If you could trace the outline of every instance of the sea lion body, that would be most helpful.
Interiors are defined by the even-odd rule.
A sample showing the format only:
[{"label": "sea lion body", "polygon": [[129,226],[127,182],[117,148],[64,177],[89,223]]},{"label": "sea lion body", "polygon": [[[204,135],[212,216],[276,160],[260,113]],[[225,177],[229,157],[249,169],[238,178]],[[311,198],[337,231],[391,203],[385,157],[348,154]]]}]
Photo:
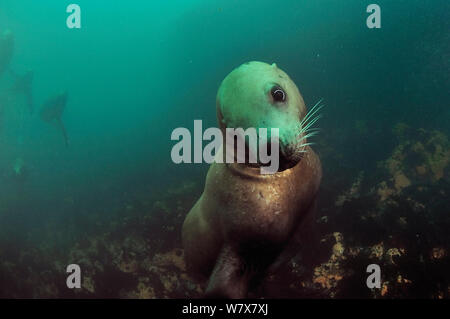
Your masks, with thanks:
[{"label": "sea lion body", "polygon": [[[276,174],[260,175],[257,168],[249,168],[239,164],[228,164],[216,163],[212,164],[208,172],[204,191],[200,198],[189,213],[185,221],[183,237],[186,255],[190,268],[201,269],[206,273],[211,270],[224,243],[236,241],[250,243],[254,242],[261,243],[262,248],[266,242],[270,246],[283,246],[290,237],[293,231],[312,205],[320,183],[321,175],[320,159],[311,149],[302,161],[292,168]],[[194,228],[197,232],[190,232]]]},{"label": "sea lion body", "polygon": [[[311,212],[320,183],[322,172],[319,158],[310,147],[306,146],[301,159],[292,167],[272,174],[262,175],[259,168],[237,163],[213,163],[209,169],[203,194],[188,214],[183,226],[183,242],[188,269],[210,277],[206,295],[214,297],[242,298],[246,296],[249,283],[254,277],[264,273],[277,258],[290,241],[302,222]],[[218,102],[218,119],[223,129],[226,125],[223,120],[220,96]],[[300,109],[298,113],[299,117],[306,112]]]}]

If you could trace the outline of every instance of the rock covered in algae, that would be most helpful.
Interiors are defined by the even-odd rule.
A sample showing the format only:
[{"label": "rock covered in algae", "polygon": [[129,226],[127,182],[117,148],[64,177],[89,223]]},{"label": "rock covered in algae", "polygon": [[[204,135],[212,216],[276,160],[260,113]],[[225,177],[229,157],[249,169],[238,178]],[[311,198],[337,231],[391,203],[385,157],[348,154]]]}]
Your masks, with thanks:
[{"label": "rock covered in algae", "polygon": [[[250,297],[297,298],[305,297],[324,298],[419,298],[450,298],[450,262],[448,248],[450,244],[448,202],[450,192],[449,179],[449,140],[442,132],[414,129],[399,123],[392,132],[399,142],[384,160],[379,162],[377,171],[361,171],[352,179],[344,180],[345,174],[340,174],[338,180],[324,182],[327,198],[320,198],[315,234],[317,239],[311,253],[306,252],[310,243],[299,246],[297,254],[276,271],[268,274],[261,285],[251,290]],[[206,284],[205,280],[192,279],[186,271],[180,237],[182,221],[201,191],[201,185],[188,182],[177,185],[152,198],[146,193],[118,209],[119,213],[101,224],[96,230],[84,235],[62,253],[47,243],[34,248],[25,245],[17,252],[6,245],[0,246],[0,296],[18,297],[117,298],[193,298],[201,296]],[[78,263],[83,271],[82,290],[71,291],[65,285],[65,264]],[[379,264],[382,271],[382,285],[380,289],[368,289],[366,267],[371,263]],[[333,156],[334,150],[328,145],[324,156]]]},{"label": "rock covered in algae", "polygon": [[[318,233],[321,239],[315,255],[310,261],[303,257],[303,247],[299,247],[299,254],[288,265],[265,279],[266,288],[261,295],[279,298],[280,293],[275,284],[285,285],[284,297],[357,298],[450,298],[450,277],[447,270],[450,266],[450,261],[446,247],[450,247],[448,204],[448,197],[450,193],[449,178],[449,157],[450,147],[447,136],[443,132],[414,129],[400,123],[394,130],[398,143],[387,158],[378,164],[378,170],[373,172],[363,171],[345,186],[338,187],[335,192],[328,191],[327,195],[335,199],[324,201],[335,207],[319,207],[322,213],[317,218]],[[382,272],[382,284],[380,289],[368,289],[366,285],[367,274],[366,267],[372,263],[380,265]]]}]

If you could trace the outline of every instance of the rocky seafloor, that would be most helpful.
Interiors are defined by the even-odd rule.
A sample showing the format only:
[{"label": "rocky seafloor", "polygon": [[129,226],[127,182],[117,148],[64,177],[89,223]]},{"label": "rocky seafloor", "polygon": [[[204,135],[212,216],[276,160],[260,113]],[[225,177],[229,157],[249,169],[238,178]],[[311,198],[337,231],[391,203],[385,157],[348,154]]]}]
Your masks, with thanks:
[{"label": "rocky seafloor", "polygon": [[[313,242],[299,245],[297,254],[274,273],[268,274],[260,285],[252,289],[249,297],[282,298],[449,298],[450,292],[450,202],[449,166],[450,154],[450,142],[443,132],[409,128],[403,124],[397,124],[392,135],[396,141],[390,156],[379,162],[375,170],[348,173],[332,166],[333,161],[339,161],[335,150],[324,148],[318,150],[324,166],[324,177],[320,194]],[[181,244],[181,227],[185,216],[202,191],[203,180],[186,182],[160,194],[152,196],[138,196],[112,217],[101,222],[64,248],[49,241],[38,244],[24,242],[20,247],[0,241],[0,297],[25,298],[192,298],[201,297],[205,284],[204,280],[191,277],[186,271]],[[82,270],[82,289],[67,289],[66,284],[66,266],[72,263],[79,264]],[[381,267],[382,287],[370,289],[366,286],[368,264],[377,264]]]}]

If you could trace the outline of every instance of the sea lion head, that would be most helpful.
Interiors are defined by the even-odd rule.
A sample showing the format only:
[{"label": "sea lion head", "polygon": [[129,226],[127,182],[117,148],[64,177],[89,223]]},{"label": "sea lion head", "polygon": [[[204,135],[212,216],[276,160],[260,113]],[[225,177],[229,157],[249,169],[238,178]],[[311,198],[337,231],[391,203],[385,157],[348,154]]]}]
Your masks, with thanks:
[{"label": "sea lion head", "polygon": [[218,91],[217,98],[217,113],[219,124],[223,132],[226,128],[256,128],[258,133],[259,128],[266,128],[270,139],[271,128],[279,128],[279,142],[280,170],[284,170],[295,166],[301,159],[307,143],[308,131],[302,129],[306,124],[304,120],[307,115],[305,103],[297,87],[287,74],[275,65],[256,61],[246,63],[233,70],[223,81]]}]

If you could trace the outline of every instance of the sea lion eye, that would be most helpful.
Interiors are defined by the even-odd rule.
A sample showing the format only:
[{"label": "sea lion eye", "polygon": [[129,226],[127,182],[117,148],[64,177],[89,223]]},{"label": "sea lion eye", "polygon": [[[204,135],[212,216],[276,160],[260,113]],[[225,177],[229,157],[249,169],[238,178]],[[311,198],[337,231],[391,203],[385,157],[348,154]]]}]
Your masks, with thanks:
[{"label": "sea lion eye", "polygon": [[284,102],[286,99],[286,94],[282,88],[278,86],[274,86],[271,90],[271,94],[275,102]]}]

